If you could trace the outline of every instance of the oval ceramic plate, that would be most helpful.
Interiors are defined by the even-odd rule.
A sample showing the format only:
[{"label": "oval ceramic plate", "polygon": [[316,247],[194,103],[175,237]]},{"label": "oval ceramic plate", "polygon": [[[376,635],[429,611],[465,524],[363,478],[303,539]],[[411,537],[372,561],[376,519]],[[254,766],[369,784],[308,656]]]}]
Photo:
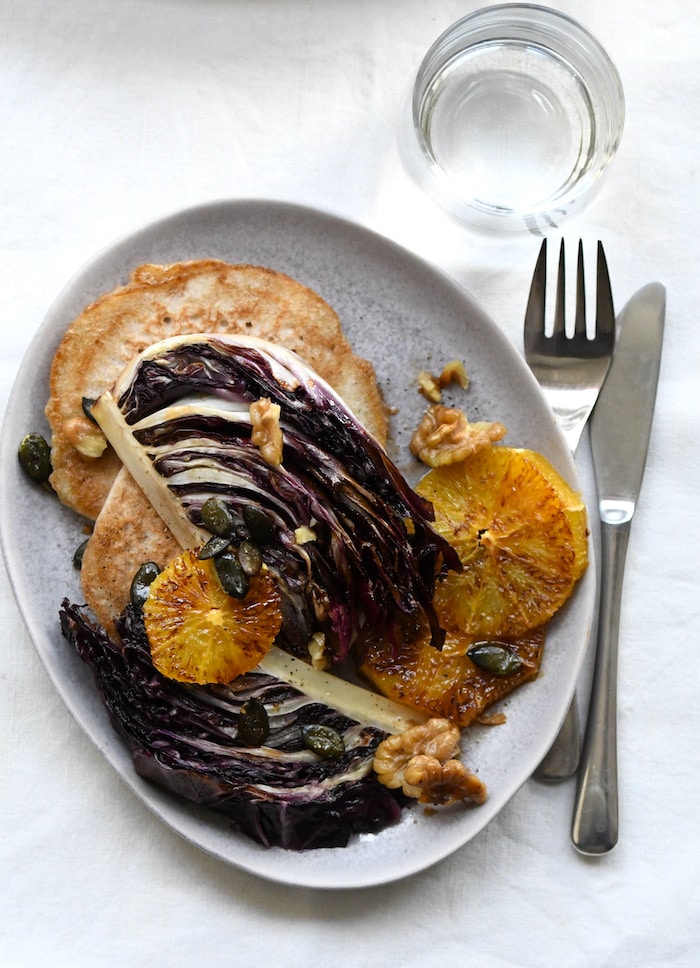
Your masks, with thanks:
[{"label": "oval ceramic plate", "polygon": [[420,369],[437,370],[455,357],[464,360],[471,383],[454,398],[475,419],[497,419],[508,427],[507,444],[533,448],[546,454],[573,483],[576,471],[536,384],[518,353],[463,288],[420,259],[372,232],[331,215],[288,204],[263,201],[221,201],[181,212],[147,227],[106,249],[77,274],[56,300],[25,356],[9,404],[2,436],[0,521],[7,566],[18,602],[39,655],[68,708],[125,782],[164,822],[199,847],[236,866],[278,882],[320,888],[349,888],[387,883],[423,869],[463,846],[495,816],[532,772],[546,752],[566,712],[586,646],[593,607],[594,575],[590,568],[569,603],[550,628],[540,679],[522,688],[503,705],[508,721],[501,727],[472,727],[462,739],[463,759],[488,784],[489,800],[482,807],[450,809],[429,817],[418,807],[405,810],[401,823],[378,834],[357,837],[345,848],[296,853],[263,848],[237,833],[224,818],[173,797],[136,776],[126,749],[110,726],[88,670],[61,636],[57,615],[63,596],[82,602],[78,576],[70,563],[84,523],[41,488],[26,487],[15,453],[21,436],[31,431],[47,432],[44,415],[51,359],[69,323],[92,299],[124,283],[135,265],[209,257],[270,267],[285,272],[314,289],[335,308],[357,353],[373,361],[388,404],[396,409],[390,453],[412,482],[418,474],[408,455],[408,440],[426,404],[415,388]]}]

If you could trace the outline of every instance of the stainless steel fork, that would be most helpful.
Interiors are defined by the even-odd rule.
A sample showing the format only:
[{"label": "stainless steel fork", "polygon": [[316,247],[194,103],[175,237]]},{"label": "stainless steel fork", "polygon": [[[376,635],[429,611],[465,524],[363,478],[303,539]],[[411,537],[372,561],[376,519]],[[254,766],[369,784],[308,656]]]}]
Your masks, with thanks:
[{"label": "stainless steel fork", "polygon": [[[544,238],[535,268],[525,316],[524,333],[525,358],[552,409],[572,454],[576,452],[583,429],[594,406],[611,362],[615,340],[615,316],[607,263],[602,243],[598,242],[597,254],[595,331],[590,337],[587,333],[583,245],[579,240],[577,261],[575,313],[573,332],[567,333],[565,318],[565,282],[566,272],[564,239],[560,244],[553,329],[549,336],[546,332],[545,298],[547,274],[547,239]],[[575,696],[562,727],[550,750],[534,774],[538,779],[555,782],[566,779],[576,773],[580,752],[580,732]]]}]

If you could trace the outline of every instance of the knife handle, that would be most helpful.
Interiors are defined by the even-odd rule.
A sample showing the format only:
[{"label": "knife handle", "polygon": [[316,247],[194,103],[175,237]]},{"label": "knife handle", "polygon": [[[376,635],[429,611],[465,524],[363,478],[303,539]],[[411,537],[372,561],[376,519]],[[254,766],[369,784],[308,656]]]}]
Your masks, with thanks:
[{"label": "knife handle", "polygon": [[577,850],[586,855],[606,854],[616,845],[618,837],[617,722],[617,673],[618,639],[625,560],[634,506],[627,508],[607,509],[605,516],[601,512],[601,579],[598,636],[589,710],[582,751],[572,826],[572,841]]}]

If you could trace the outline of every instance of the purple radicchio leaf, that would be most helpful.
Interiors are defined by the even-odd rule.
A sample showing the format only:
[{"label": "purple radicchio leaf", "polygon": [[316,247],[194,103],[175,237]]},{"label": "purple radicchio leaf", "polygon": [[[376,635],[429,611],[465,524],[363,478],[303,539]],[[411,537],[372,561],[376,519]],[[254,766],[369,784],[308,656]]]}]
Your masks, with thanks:
[{"label": "purple radicchio leaf", "polygon": [[[384,631],[391,640],[395,621],[422,609],[431,624],[434,644],[441,645],[443,637],[431,604],[436,578],[447,568],[460,568],[455,550],[432,528],[433,508],[413,491],[383,449],[341,401],[337,394],[295,355],[284,349],[254,338],[204,336],[166,342],[146,352],[117,394],[120,408],[135,437],[195,525],[202,527],[201,509],[208,497],[219,496],[239,516],[246,504],[260,509],[274,523],[277,539],[262,548],[264,560],[282,584],[289,601],[297,599],[293,611],[309,625],[296,635],[297,648],[316,621],[325,633],[334,660],[342,662],[365,622]],[[284,444],[282,466],[269,465],[251,441],[250,403],[263,397],[279,405]],[[295,536],[302,525],[313,533],[313,540],[302,543]]]},{"label": "purple radicchio leaf", "polygon": [[[322,704],[311,700],[290,685],[263,673],[250,673],[225,686],[190,686],[163,677],[152,665],[141,613],[129,605],[118,624],[122,644],[113,643],[104,631],[90,623],[79,607],[64,600],[60,613],[62,632],[91,670],[112,725],[128,746],[135,769],[142,777],[180,797],[225,815],[239,831],[267,847],[276,846],[291,850],[346,846],[352,834],[378,831],[399,820],[403,798],[390,792],[375,779],[371,767],[374,751],[385,734],[376,727],[362,725]],[[249,748],[238,740],[238,720],[243,703],[254,697],[264,704],[269,713],[270,733],[263,747]],[[301,726],[312,723],[330,726],[344,736],[345,752],[335,759],[322,759],[309,752],[301,737]]]}]

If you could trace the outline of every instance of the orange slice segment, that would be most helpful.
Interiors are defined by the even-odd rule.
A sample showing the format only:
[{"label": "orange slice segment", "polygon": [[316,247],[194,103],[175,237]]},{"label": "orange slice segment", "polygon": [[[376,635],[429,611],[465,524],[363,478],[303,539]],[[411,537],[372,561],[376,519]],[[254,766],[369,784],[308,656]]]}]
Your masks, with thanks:
[{"label": "orange slice segment", "polygon": [[526,450],[494,446],[483,450],[463,462],[430,470],[419,483],[416,491],[434,504],[437,530],[455,546],[463,566],[463,572],[450,572],[437,587],[434,602],[441,625],[445,630],[475,638],[516,637],[546,623],[565,603],[588,563],[587,514],[581,498],[542,455]]},{"label": "orange slice segment", "polygon": [[474,663],[465,650],[475,642],[462,636],[448,634],[441,652],[431,644],[429,631],[425,622],[423,627],[406,634],[400,642],[389,644],[385,640],[365,639],[360,671],[382,695],[432,715],[446,718],[464,728],[496,702],[503,699],[526,682],[537,677],[540,668],[545,638],[544,629],[539,628],[515,639],[499,640],[519,661],[519,668],[507,675],[495,675]]},{"label": "orange slice segment", "polygon": [[225,683],[254,668],[269,650],[280,629],[282,618],[280,597],[270,573],[262,572],[252,578],[247,595],[241,600],[228,595],[221,586],[212,560],[199,560],[196,551],[187,551],[174,559],[154,580],[143,608],[145,626],[155,667],[168,678],[194,683]]}]

